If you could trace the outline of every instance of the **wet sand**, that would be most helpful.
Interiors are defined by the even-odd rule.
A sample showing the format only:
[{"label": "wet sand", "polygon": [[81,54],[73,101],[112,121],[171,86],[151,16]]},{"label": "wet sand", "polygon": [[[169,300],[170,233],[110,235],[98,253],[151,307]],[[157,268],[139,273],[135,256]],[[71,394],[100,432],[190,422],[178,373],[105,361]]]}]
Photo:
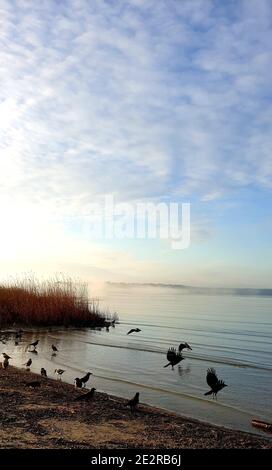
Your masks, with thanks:
[{"label": "wet sand", "polygon": [[[57,380],[47,379],[27,371],[10,367],[6,370],[0,367],[0,448],[44,448],[48,449],[81,448],[106,448],[110,449],[119,448],[253,448],[272,448],[272,440],[238,431],[224,429],[194,420],[181,417],[169,412],[145,405],[140,404],[138,411],[132,415],[126,405],[127,400],[102,393],[96,392],[92,402],[74,402],[75,397],[87,392]],[[33,389],[27,387],[26,383],[38,379],[41,383],[41,388]]]}]

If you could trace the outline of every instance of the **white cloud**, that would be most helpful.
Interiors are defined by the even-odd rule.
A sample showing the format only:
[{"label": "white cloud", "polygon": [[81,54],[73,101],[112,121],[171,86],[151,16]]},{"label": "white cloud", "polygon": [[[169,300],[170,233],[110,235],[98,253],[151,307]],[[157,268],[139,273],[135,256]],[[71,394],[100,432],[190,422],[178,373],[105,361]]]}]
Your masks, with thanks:
[{"label": "white cloud", "polygon": [[233,190],[250,185],[266,189],[272,186],[270,89],[271,85],[271,2],[267,0],[240,1],[235,4],[218,1],[198,0],[191,1],[135,0],[114,2],[78,0],[33,2],[26,0],[8,1],[0,0],[0,73],[1,77],[0,100],[0,196],[3,208],[8,202],[26,212],[36,206],[45,219],[50,214],[61,216],[85,215],[91,202],[106,193],[114,193],[118,199],[155,199],[177,197],[192,198],[208,202],[222,197]]}]

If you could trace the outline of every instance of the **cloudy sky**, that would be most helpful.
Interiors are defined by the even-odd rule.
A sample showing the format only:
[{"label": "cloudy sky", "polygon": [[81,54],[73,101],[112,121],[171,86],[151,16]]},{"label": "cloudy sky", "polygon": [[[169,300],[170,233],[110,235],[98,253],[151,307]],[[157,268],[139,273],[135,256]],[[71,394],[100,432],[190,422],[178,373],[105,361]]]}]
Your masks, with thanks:
[{"label": "cloudy sky", "polygon": [[[266,0],[0,0],[0,276],[31,271],[46,275],[61,271],[88,279],[130,281],[177,282],[198,285],[256,286],[271,287],[272,269],[271,239],[272,231],[272,109],[271,105],[272,61],[272,1]],[[91,204],[110,194],[122,202],[191,202],[192,238],[189,249],[176,251],[164,240],[115,240],[92,238],[86,229]]]}]

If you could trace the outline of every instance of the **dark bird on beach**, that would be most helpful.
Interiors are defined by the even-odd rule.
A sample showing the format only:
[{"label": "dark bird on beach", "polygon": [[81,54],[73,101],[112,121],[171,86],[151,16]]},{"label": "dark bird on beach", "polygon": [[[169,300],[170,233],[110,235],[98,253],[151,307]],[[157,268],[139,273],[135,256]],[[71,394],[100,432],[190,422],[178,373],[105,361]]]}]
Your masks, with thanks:
[{"label": "dark bird on beach", "polygon": [[58,352],[58,350],[56,346],[54,345],[52,345],[52,349],[53,353]]},{"label": "dark bird on beach", "polygon": [[32,348],[33,346],[35,350],[37,345],[38,345],[39,341],[40,340],[36,340],[35,342],[29,344],[28,347],[32,346]]},{"label": "dark bird on beach", "polygon": [[37,388],[41,387],[41,383],[38,381],[32,381],[30,382],[26,382],[26,384],[25,385],[31,388]]},{"label": "dark bird on beach", "polygon": [[178,351],[181,352],[182,352],[183,349],[187,349],[192,350],[192,349],[188,343],[186,342],[182,343],[181,342],[178,348]]},{"label": "dark bird on beach", "polygon": [[214,399],[217,395],[217,393],[225,387],[227,386],[223,380],[219,380],[217,376],[216,371],[214,368],[210,368],[207,370],[207,374],[206,379],[207,383],[211,389],[211,390],[205,393],[204,395],[207,396],[212,394]]},{"label": "dark bird on beach", "polygon": [[25,365],[27,368],[30,367],[32,363],[32,359],[30,358],[27,362],[22,365]]},{"label": "dark bird on beach", "polygon": [[134,397],[130,400],[128,401],[127,406],[129,406],[132,414],[136,409],[136,408],[139,403],[139,392],[137,392]]},{"label": "dark bird on beach", "polygon": [[80,378],[75,378],[75,382],[74,380],[75,384],[75,387],[78,388],[82,388],[82,382]]},{"label": "dark bird on beach", "polygon": [[85,387],[87,382],[88,382],[89,379],[91,375],[93,375],[92,373],[88,372],[85,376],[80,379],[80,382],[81,380],[83,386]]},{"label": "dark bird on beach", "polygon": [[169,348],[168,352],[167,353],[167,360],[170,362],[163,367],[167,367],[170,365],[172,366],[172,370],[174,370],[174,366],[176,365],[184,359],[184,358],[180,352],[177,352],[175,348]]},{"label": "dark bird on beach", "polygon": [[137,328],[133,328],[135,329],[131,329],[127,334],[128,335],[134,332],[141,332],[141,329]]},{"label": "dark bird on beach", "polygon": [[59,376],[59,380],[61,380],[61,377],[64,372],[65,372],[65,370],[59,369],[55,369],[54,373],[58,375]]},{"label": "dark bird on beach", "polygon": [[47,377],[47,373],[46,369],[42,367],[41,370],[41,374],[43,377]]},{"label": "dark bird on beach", "polygon": [[9,361],[6,357],[3,362],[3,368],[6,369],[7,369],[7,368],[9,365]]},{"label": "dark bird on beach", "polygon": [[93,388],[88,392],[75,398],[74,401],[89,401],[93,399],[94,395],[94,394],[96,390],[97,389]]},{"label": "dark bird on beach", "polygon": [[5,360],[6,358],[8,360],[12,358],[9,356],[9,355],[4,352],[3,354],[2,352],[2,354]]}]

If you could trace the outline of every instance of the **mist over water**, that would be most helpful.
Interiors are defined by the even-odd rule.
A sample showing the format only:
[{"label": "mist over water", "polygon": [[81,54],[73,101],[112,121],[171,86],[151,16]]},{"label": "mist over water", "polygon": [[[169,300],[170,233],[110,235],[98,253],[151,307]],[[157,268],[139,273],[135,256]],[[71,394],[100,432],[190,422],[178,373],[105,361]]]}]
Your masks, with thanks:
[{"label": "mist over water", "polygon": [[[234,295],[193,293],[176,287],[133,286],[107,284],[100,293],[101,305],[118,312],[120,323],[114,328],[93,331],[88,329],[54,329],[44,332],[34,331],[24,334],[23,343],[16,347],[13,340],[1,348],[13,357],[12,364],[22,364],[31,356],[33,360],[33,372],[45,367],[51,377],[56,367],[67,369],[62,379],[69,382],[91,370],[94,375],[87,387],[95,386],[99,390],[129,398],[138,390],[142,402],[171,410],[183,415],[230,427],[256,432],[251,426],[251,418],[257,418],[272,421],[271,391],[272,387],[272,298],[264,295]],[[219,393],[217,401],[203,395],[209,388],[206,383],[206,369],[213,366],[228,386]],[[184,360],[173,370],[162,367],[167,363],[166,354],[169,347],[175,347],[186,340],[194,350],[183,352]],[[38,355],[26,352],[26,344],[39,337]],[[56,344],[60,350],[56,356],[51,356],[51,344]],[[126,334],[132,327],[141,328],[141,333]]]}]

